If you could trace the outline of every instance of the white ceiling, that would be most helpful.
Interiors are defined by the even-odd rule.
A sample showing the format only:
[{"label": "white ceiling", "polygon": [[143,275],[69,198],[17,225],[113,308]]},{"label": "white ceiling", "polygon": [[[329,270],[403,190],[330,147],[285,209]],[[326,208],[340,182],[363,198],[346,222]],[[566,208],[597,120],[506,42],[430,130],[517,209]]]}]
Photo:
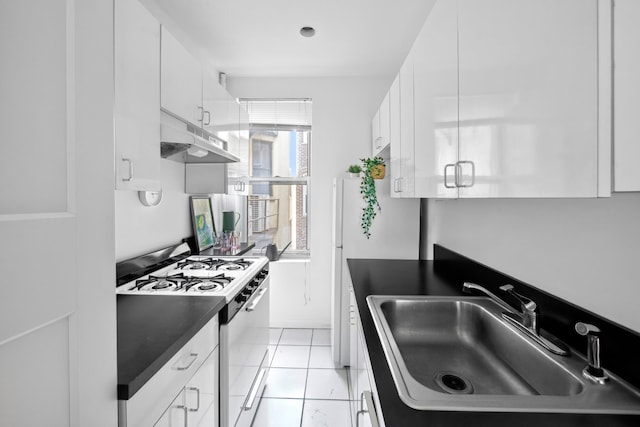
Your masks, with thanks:
[{"label": "white ceiling", "polygon": [[[201,59],[210,61],[216,69],[234,77],[263,76],[294,77],[345,76],[391,76],[397,72],[428,14],[435,0],[195,0],[141,0],[175,36],[183,40]],[[316,28],[316,35],[311,38],[303,38],[298,31],[303,25]]]}]

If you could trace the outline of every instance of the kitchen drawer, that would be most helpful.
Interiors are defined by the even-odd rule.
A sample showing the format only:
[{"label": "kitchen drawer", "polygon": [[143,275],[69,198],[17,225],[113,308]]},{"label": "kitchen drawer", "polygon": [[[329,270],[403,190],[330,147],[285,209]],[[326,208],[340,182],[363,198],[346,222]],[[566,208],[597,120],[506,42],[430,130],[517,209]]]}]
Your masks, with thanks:
[{"label": "kitchen drawer", "polygon": [[203,363],[219,343],[219,322],[217,314],[184,346],[129,400],[119,402],[119,413],[120,425],[129,427],[151,425],[161,416]]}]

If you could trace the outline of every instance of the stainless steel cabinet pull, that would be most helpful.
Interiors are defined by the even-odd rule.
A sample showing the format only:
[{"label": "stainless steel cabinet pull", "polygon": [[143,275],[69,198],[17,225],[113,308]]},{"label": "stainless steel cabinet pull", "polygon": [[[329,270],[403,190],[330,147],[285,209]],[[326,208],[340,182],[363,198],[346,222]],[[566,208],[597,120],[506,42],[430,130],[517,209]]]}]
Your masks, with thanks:
[{"label": "stainless steel cabinet pull", "polygon": [[250,304],[246,307],[246,311],[250,312],[255,310],[256,306],[257,306],[264,295],[267,292],[268,288],[263,288],[263,289],[259,291],[258,296],[253,300],[251,304]]},{"label": "stainless steel cabinet pull", "polygon": [[[466,188],[474,186],[475,182],[475,166],[474,162],[466,160],[456,162],[456,185],[462,188]],[[462,174],[462,164],[467,164],[471,165],[471,184],[460,184],[460,177]]]},{"label": "stainless steel cabinet pull", "polygon": [[203,120],[205,115],[206,115],[207,119],[205,120],[203,124],[206,125],[210,125],[211,121],[211,116],[210,112],[205,110],[203,114]]},{"label": "stainless steel cabinet pull", "polygon": [[400,184],[402,179],[403,178],[398,178],[394,180],[394,192],[398,193],[401,192],[402,192]]},{"label": "stainless steel cabinet pull", "polygon": [[377,148],[381,148],[381,144],[379,144],[379,141],[383,140],[382,139],[382,137],[377,137],[374,142],[375,147]]},{"label": "stainless steel cabinet pull", "polygon": [[247,401],[244,407],[244,410],[250,410],[254,403],[261,385],[263,377],[266,373],[266,369],[261,369],[256,378],[247,399]]},{"label": "stainless steel cabinet pull", "polygon": [[187,410],[191,412],[195,412],[199,411],[200,407],[200,392],[199,388],[195,387],[188,387],[187,390],[196,392],[196,400],[197,398],[196,404],[196,408],[190,408]]},{"label": "stainless steel cabinet pull", "polygon": [[197,109],[199,113],[199,119],[197,116],[196,119],[197,121],[202,122],[203,122],[204,118],[204,115],[205,111],[203,107],[202,106],[198,106]]},{"label": "stainless steel cabinet pull", "polygon": [[[455,171],[455,164],[446,164],[444,168],[444,186],[447,188],[451,189],[455,189],[457,185],[457,174]],[[454,167],[454,173],[455,179],[454,177],[455,182],[453,185],[449,184],[447,180],[448,176],[447,172],[449,167]]]},{"label": "stainless steel cabinet pull", "polygon": [[188,408],[185,406],[187,405],[180,405],[176,406],[176,409],[180,409],[183,410],[184,414],[184,427],[187,427],[188,425]]},{"label": "stainless steel cabinet pull", "polygon": [[133,161],[129,158],[122,158],[122,161],[128,163],[128,169],[129,177],[127,178],[122,178],[123,181],[131,181],[133,177]]},{"label": "stainless steel cabinet pull", "polygon": [[190,355],[191,359],[189,363],[185,366],[181,366],[175,367],[175,369],[181,371],[188,370],[198,358],[198,353],[191,353]]},{"label": "stainless steel cabinet pull", "polygon": [[[372,392],[367,390],[361,393],[360,401],[361,409],[357,412],[356,417],[356,427],[359,427],[359,419],[358,415],[368,413],[370,421],[372,427],[380,427],[376,411],[374,404]],[[366,400],[367,406],[366,411],[363,407],[363,399]]]}]

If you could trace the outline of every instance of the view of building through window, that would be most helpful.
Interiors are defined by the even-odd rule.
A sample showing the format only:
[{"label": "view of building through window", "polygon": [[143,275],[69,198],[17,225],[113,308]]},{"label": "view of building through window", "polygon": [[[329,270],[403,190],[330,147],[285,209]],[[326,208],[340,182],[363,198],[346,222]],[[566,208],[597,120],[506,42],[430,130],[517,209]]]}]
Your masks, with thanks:
[{"label": "view of building through window", "polygon": [[287,251],[305,256],[309,250],[308,227],[308,206],[309,202],[308,185],[310,159],[311,129],[311,99],[288,99],[284,100],[262,99],[241,99],[249,115],[250,125],[248,171],[249,169],[248,221],[248,241],[256,244],[256,251],[263,252],[267,244],[275,243],[280,251],[288,245]]}]

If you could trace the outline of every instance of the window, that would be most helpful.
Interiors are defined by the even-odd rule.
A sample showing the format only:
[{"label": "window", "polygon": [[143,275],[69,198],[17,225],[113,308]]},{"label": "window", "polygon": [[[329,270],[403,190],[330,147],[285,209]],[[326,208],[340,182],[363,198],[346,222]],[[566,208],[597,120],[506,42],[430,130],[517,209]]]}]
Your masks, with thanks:
[{"label": "window", "polygon": [[308,181],[310,174],[311,114],[311,99],[242,99],[241,102],[249,113],[249,191],[247,216],[248,220],[248,241],[256,244],[256,251],[262,253],[266,244],[275,243],[280,250],[289,245],[287,252],[307,256],[309,251],[308,226],[308,210],[309,202]]}]

